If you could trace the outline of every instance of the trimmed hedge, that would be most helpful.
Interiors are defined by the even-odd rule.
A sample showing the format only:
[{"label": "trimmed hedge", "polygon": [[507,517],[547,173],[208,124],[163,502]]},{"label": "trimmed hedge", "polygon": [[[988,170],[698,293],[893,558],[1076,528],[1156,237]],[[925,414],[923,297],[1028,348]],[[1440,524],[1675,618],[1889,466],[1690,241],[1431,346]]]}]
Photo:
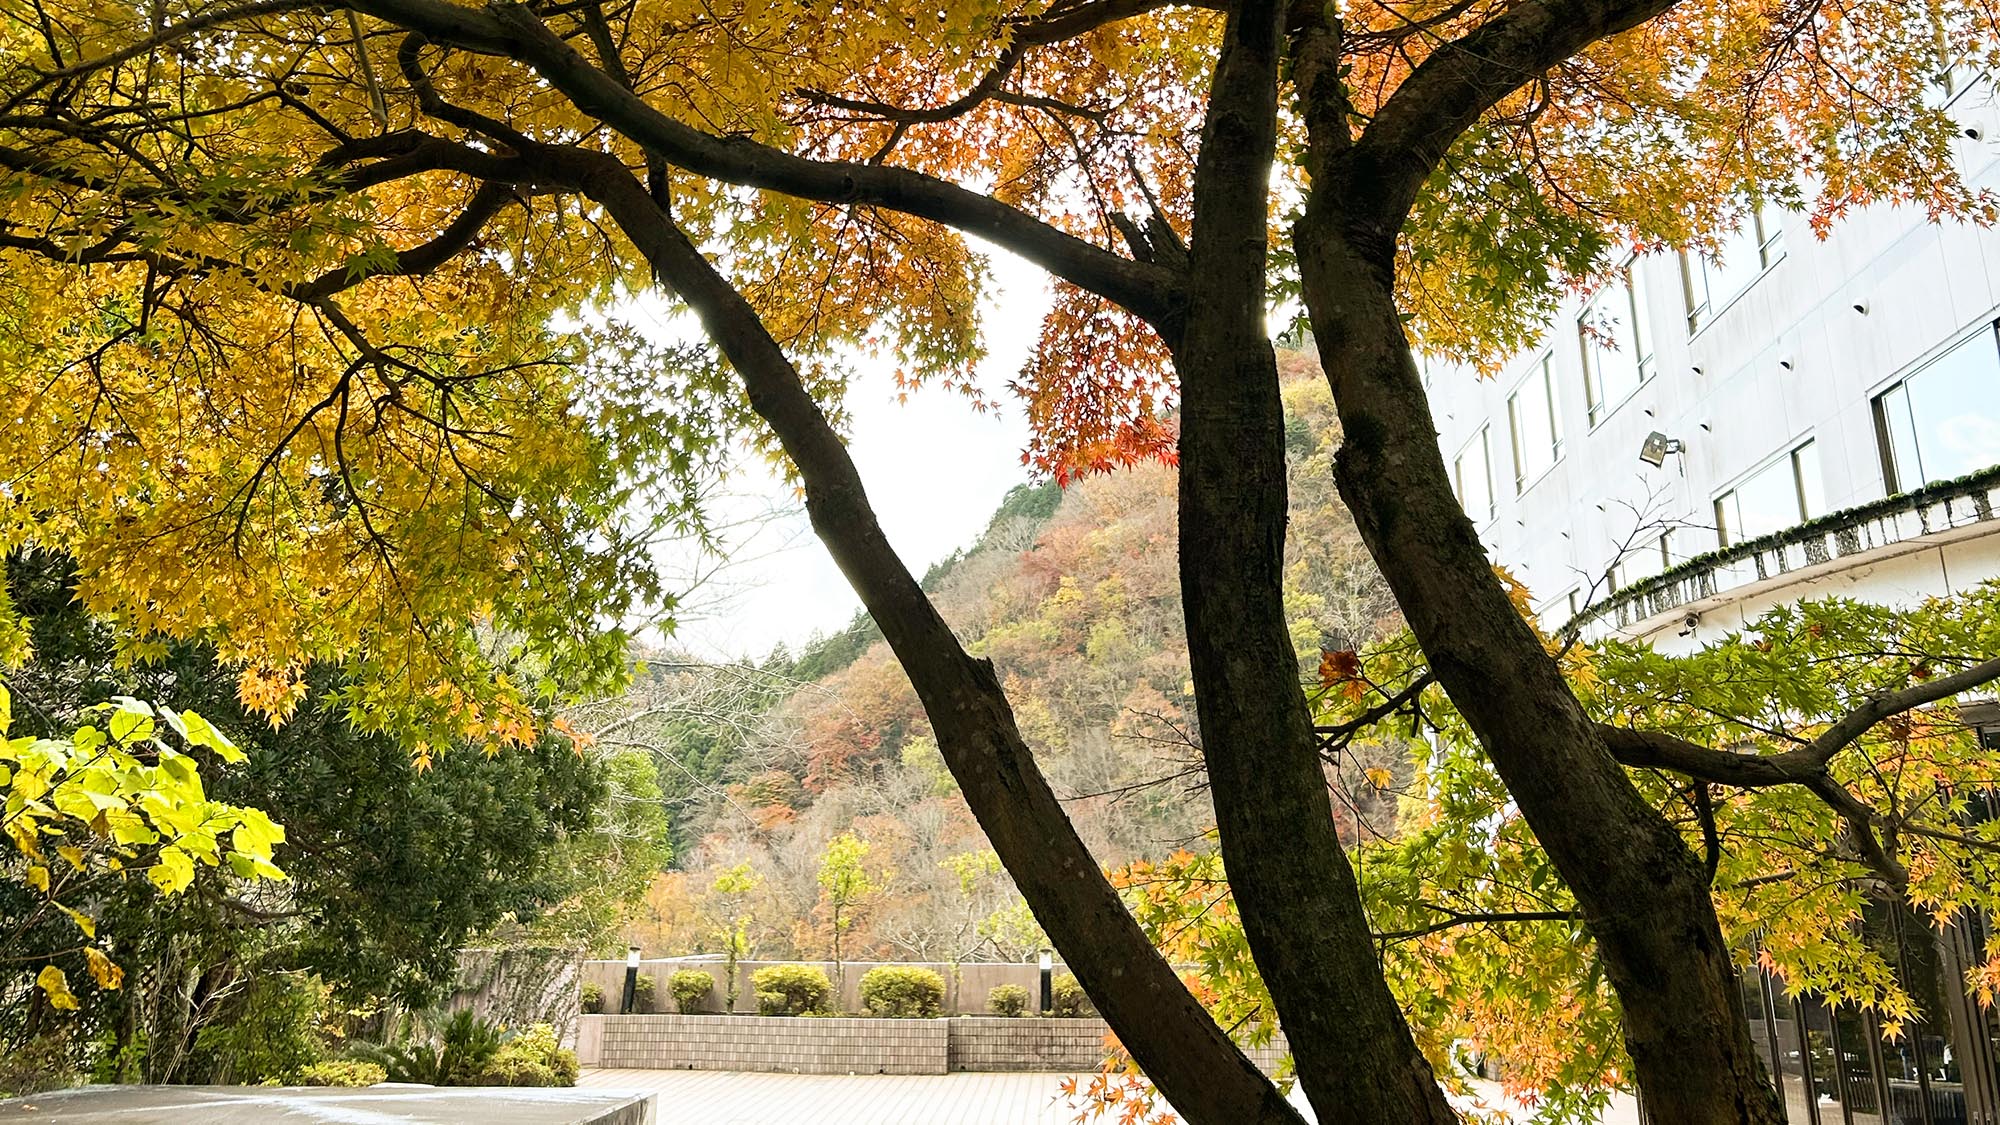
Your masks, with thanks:
[{"label": "trimmed hedge", "polygon": [[658,1010],[656,1002],[657,981],[650,973],[641,972],[634,978],[634,1013],[652,1013]]},{"label": "trimmed hedge", "polygon": [[935,1018],[941,1015],[945,989],[944,977],[934,971],[918,967],[882,966],[868,971],[860,982],[860,996],[870,1015],[891,1018]]},{"label": "trimmed hedge", "polygon": [[1051,983],[1051,1015],[1063,1018],[1076,1018],[1097,1016],[1097,1011],[1082,987],[1072,974],[1065,973],[1055,977]]},{"label": "trimmed hedge", "polygon": [[595,983],[586,983],[582,986],[581,997],[581,1010],[587,1014],[600,1014],[604,1012],[604,993],[602,987]]},{"label": "trimmed hedge", "polygon": [[381,1064],[361,1060],[343,1059],[322,1061],[308,1065],[299,1074],[298,1085],[313,1087],[364,1087],[376,1085],[387,1080],[387,1071]]},{"label": "trimmed hedge", "polygon": [[800,965],[778,965],[760,969],[752,974],[753,987],[757,995],[760,1014],[794,1016],[806,1014],[828,1014],[832,1005],[832,984],[824,971],[816,967]]},{"label": "trimmed hedge", "polygon": [[714,978],[707,972],[689,969],[677,971],[669,977],[669,988],[674,998],[677,1011],[683,1014],[693,1014],[701,1012],[707,999],[714,987]]},{"label": "trimmed hedge", "polygon": [[1005,1017],[1020,1017],[1024,1015],[1030,1003],[1030,995],[1027,989],[1017,985],[1002,984],[990,989],[987,1004],[988,1010],[995,1015]]}]

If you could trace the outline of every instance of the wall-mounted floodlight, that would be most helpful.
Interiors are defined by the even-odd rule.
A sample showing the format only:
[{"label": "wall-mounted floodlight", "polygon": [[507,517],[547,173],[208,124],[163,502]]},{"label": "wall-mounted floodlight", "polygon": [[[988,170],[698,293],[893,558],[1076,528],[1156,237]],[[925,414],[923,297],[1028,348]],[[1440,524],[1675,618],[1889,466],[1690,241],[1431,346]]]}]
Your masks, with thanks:
[{"label": "wall-mounted floodlight", "polygon": [[1648,434],[1643,443],[1639,455],[1641,460],[1655,467],[1662,467],[1667,456],[1671,454],[1680,454],[1684,452],[1684,444],[1678,439],[1670,438],[1657,430]]}]

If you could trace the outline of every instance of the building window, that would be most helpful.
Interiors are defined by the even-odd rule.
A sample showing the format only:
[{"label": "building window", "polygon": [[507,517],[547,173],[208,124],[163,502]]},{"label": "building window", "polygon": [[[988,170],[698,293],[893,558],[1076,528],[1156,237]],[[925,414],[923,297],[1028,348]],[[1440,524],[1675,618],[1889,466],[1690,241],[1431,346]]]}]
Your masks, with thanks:
[{"label": "building window", "polygon": [[1551,356],[1545,355],[1532,373],[1508,399],[1508,411],[1513,458],[1515,493],[1520,494],[1560,459],[1562,452],[1562,433],[1555,397]]},{"label": "building window", "polygon": [[1614,589],[1622,589],[1664,572],[1671,565],[1670,560],[1667,533],[1662,533],[1658,537],[1635,544],[1622,554],[1611,570],[1611,584]]},{"label": "building window", "polygon": [[1494,498],[1490,467],[1489,442],[1490,426],[1482,426],[1477,434],[1458,454],[1454,467],[1454,483],[1458,498],[1467,515],[1477,522],[1483,522],[1492,518],[1495,513]]},{"label": "building window", "polygon": [[1821,478],[1815,442],[1808,440],[1754,473],[1715,500],[1714,505],[1719,545],[1725,547],[1746,542],[1799,524],[1825,513]]},{"label": "building window", "polygon": [[1996,340],[1995,325],[1988,325],[1915,373],[1894,384],[1874,399],[1874,417],[1886,491],[1890,496],[2000,464],[2000,340]]},{"label": "building window", "polygon": [[1756,207],[1738,228],[1722,237],[1717,254],[1712,260],[1703,254],[1683,252],[1681,258],[1690,332],[1700,330],[1758,278],[1762,272],[1784,257],[1785,249],[1779,209],[1767,203]]},{"label": "building window", "polygon": [[1539,624],[1544,633],[1554,635],[1565,625],[1576,618],[1580,610],[1580,591],[1573,588],[1564,595],[1551,600],[1542,607],[1538,615]]},{"label": "building window", "polygon": [[1644,316],[1645,300],[1642,277],[1636,258],[1626,264],[1618,281],[1599,293],[1578,319],[1578,331],[1584,369],[1589,422],[1594,426],[1631,395],[1654,373],[1651,334]]}]

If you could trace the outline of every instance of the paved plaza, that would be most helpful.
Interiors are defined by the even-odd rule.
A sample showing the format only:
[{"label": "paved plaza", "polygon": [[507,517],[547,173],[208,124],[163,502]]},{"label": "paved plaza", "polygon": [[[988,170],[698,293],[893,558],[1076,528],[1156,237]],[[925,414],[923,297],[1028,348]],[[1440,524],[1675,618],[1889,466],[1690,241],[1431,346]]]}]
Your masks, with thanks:
[{"label": "paved plaza", "polygon": [[[1078,1110],[1061,1093],[1066,1075],[1046,1073],[960,1073],[913,1076],[868,1075],[840,1076],[699,1071],[594,1069],[584,1071],[580,1086],[594,1090],[655,1094],[658,1125],[783,1125],[792,1121],[816,1125],[1073,1125]],[[1622,1099],[1602,1125],[1636,1125],[1637,1118],[1628,1099]],[[1301,1093],[1295,1091],[1291,1100],[1312,1120]]]},{"label": "paved plaza", "polygon": [[793,1121],[816,1125],[1072,1125],[1078,1113],[1060,1094],[1064,1075],[1043,1073],[956,1073],[944,1075],[808,1075],[668,1070],[586,1069],[579,1085],[594,1090],[656,1094],[656,1120],[661,1125],[774,1125]]}]

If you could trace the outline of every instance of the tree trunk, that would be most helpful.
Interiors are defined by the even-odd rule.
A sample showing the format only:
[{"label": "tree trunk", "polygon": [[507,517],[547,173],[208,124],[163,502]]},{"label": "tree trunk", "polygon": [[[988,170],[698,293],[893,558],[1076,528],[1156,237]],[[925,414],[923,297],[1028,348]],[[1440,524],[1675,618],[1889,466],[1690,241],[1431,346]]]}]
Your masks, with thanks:
[{"label": "tree trunk", "polygon": [[712,267],[622,166],[565,169],[609,212],[660,275],[690,305],[744,382],[753,407],[771,426],[804,482],[813,526],[881,629],[923,704],[946,761],[981,827],[1053,942],[1130,1053],[1182,1117],[1199,1125],[1297,1125],[1302,1119],[1204,1010],[1154,949],[1081,840],[1022,739],[991,663],[968,656],[883,535],[851,459],[791,365],[742,296]]},{"label": "tree trunk", "polygon": [[1283,420],[1276,362],[1264,319],[1269,180],[1275,136],[1280,4],[1240,4],[1228,19],[1212,89],[1196,181],[1188,311],[1174,354],[1181,387],[1179,507],[1180,577],[1201,738],[1225,867],[1254,959],[1277,1008],[1304,1088],[1321,1122],[1423,1123],[1456,1121],[1383,978],[1352,870],[1344,856],[1282,603],[1287,494]]},{"label": "tree trunk", "polygon": [[1346,439],[1336,459],[1337,485],[1436,675],[1474,731],[1537,837],[1578,900],[1624,1011],[1626,1044],[1653,1117],[1677,1125],[1778,1125],[1784,1115],[1749,1039],[1736,972],[1715,915],[1705,868],[1670,824],[1641,799],[1548,654],[1505,594],[1471,523],[1454,497],[1418,373],[1393,298],[1393,234],[1350,224],[1339,206],[1365,187],[1331,176],[1316,192],[1295,234],[1307,305]]}]

